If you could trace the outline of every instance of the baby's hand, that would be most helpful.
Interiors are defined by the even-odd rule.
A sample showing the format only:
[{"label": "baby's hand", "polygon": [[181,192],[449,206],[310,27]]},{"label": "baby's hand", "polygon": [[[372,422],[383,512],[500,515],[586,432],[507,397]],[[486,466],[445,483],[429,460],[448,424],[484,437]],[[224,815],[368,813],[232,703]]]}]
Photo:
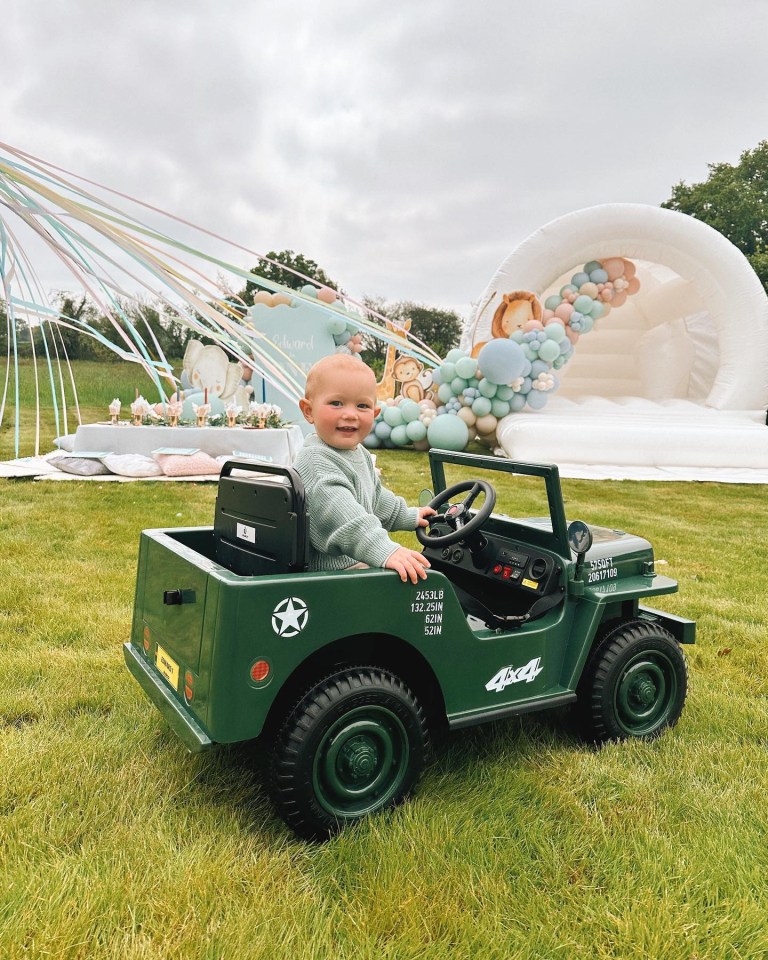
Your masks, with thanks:
[{"label": "baby's hand", "polygon": [[429,561],[422,554],[404,547],[399,547],[386,559],[385,568],[395,570],[399,575],[402,581],[406,582],[409,578],[412,583],[416,584],[419,578],[426,579],[426,568],[430,567]]},{"label": "baby's hand", "polygon": [[418,511],[417,527],[428,527],[429,521],[425,518],[432,516],[437,515],[437,511],[429,506],[419,507]]}]

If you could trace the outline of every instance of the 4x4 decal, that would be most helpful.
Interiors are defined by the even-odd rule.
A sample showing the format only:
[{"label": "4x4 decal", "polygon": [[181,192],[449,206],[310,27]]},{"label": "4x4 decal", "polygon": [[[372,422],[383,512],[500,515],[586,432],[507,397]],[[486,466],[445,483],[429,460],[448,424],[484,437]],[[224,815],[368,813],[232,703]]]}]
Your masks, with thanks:
[{"label": "4x4 decal", "polygon": [[524,681],[529,683],[533,681],[543,669],[540,665],[542,659],[538,657],[531,660],[523,666],[516,668],[513,666],[508,666],[501,669],[485,686],[488,691],[502,692],[508,686],[514,683],[519,683]]}]

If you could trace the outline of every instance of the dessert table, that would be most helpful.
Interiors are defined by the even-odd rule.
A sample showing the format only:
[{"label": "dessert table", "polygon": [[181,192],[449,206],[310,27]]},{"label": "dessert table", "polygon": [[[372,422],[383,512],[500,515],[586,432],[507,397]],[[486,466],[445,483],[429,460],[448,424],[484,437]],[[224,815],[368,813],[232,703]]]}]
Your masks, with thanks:
[{"label": "dessert table", "polygon": [[213,457],[226,456],[244,456],[255,460],[282,465],[290,465],[303,443],[303,432],[295,425],[283,428],[211,427],[181,426],[135,426],[127,422],[115,424],[91,424],[78,426],[74,440],[73,453],[96,452],[119,454],[133,453],[150,457],[156,451],[171,452],[175,449],[201,450]]}]

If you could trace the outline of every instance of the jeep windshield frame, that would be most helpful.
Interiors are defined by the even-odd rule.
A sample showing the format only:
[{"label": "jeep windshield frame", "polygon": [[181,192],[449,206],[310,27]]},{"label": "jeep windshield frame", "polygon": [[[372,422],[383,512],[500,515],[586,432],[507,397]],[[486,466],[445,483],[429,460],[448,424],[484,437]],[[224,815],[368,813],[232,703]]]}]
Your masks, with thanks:
[{"label": "jeep windshield frame", "polygon": [[[512,523],[518,538],[567,558],[571,555],[567,532],[567,524],[558,469],[555,464],[521,463],[502,458],[434,449],[429,452],[431,476],[435,495],[442,493],[450,484],[446,483],[445,464],[473,468],[479,471],[490,471],[539,478],[544,482],[549,513],[549,527],[539,519],[516,519],[503,514],[505,527]],[[494,521],[499,517],[497,500],[497,509],[488,522],[489,529],[496,525]]]}]

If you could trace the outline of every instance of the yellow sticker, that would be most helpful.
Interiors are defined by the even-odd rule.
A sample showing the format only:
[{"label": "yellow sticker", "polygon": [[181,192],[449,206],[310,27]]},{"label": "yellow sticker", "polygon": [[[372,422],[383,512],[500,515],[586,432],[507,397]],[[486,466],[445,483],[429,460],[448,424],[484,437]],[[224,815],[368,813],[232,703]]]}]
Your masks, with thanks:
[{"label": "yellow sticker", "polygon": [[156,665],[158,670],[173,688],[174,690],[178,690],[179,676],[179,666],[163,649],[159,644],[156,651]]},{"label": "yellow sticker", "polygon": [[539,585],[537,581],[533,581],[529,579],[523,579],[521,582],[523,586],[533,589],[537,589]]}]

